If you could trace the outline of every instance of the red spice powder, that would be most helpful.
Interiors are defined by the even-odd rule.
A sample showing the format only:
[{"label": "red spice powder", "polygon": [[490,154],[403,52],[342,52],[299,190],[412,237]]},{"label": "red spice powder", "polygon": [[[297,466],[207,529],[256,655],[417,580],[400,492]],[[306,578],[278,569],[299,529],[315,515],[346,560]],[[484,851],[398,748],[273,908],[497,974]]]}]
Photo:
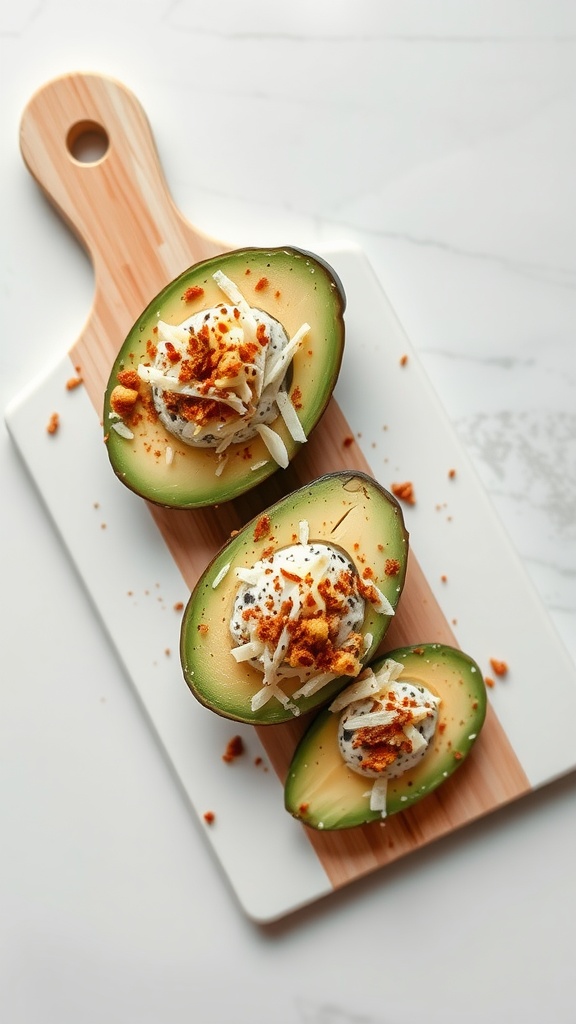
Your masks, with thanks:
[{"label": "red spice powder", "polygon": [[490,664],[493,671],[497,676],[502,677],[506,675],[508,671],[508,664],[504,661],[491,658],[490,660]]},{"label": "red spice powder", "polygon": [[59,428],[60,422],[58,413],[54,411],[51,415],[46,428],[47,433],[51,435],[55,434]]},{"label": "red spice powder", "polygon": [[291,398],[292,399],[292,403],[296,409],[302,409],[302,394],[300,389],[297,385],[293,390]]},{"label": "red spice powder", "polygon": [[204,289],[200,286],[191,286],[185,290],[183,297],[184,301],[190,302],[198,298],[204,294]]},{"label": "red spice powder", "polygon": [[267,514],[263,514],[259,519],[255,527],[253,536],[255,541],[259,541],[270,534],[270,518]]},{"label": "red spice powder", "polygon": [[244,744],[241,736],[236,735],[230,739],[223,755],[222,756],[222,760],[227,763],[230,763],[240,756],[244,753]]},{"label": "red spice powder", "polygon": [[393,483],[391,489],[393,494],[399,499],[411,505],[415,505],[415,496],[413,484],[409,480],[401,483]]},{"label": "red spice powder", "polygon": [[398,574],[400,570],[400,562],[396,559],[387,559],[385,565],[385,575],[389,576],[394,576]]}]

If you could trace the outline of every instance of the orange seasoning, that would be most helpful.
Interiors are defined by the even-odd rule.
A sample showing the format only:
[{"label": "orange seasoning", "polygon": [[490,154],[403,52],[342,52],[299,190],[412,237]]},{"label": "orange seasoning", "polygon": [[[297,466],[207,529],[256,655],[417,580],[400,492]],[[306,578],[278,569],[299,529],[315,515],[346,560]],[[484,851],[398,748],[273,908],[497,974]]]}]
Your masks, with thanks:
[{"label": "orange seasoning", "polygon": [[231,738],[227,745],[224,753],[222,756],[222,760],[227,763],[230,763],[240,756],[244,753],[244,744],[241,735],[236,735]]},{"label": "orange seasoning", "polygon": [[506,675],[508,671],[508,664],[504,661],[491,658],[490,660],[490,664],[493,671],[496,676],[502,677]]},{"label": "orange seasoning", "polygon": [[267,288],[269,283],[268,279],[264,276],[258,280],[255,286],[255,291],[261,291]]},{"label": "orange seasoning", "polygon": [[259,519],[255,527],[253,536],[255,541],[258,541],[268,536],[270,532],[270,518],[267,514],[263,514]]},{"label": "orange seasoning", "polygon": [[413,505],[415,504],[415,496],[413,484],[409,480],[401,483],[394,483],[391,488],[392,492],[398,499],[403,501],[408,504]]},{"label": "orange seasoning", "polygon": [[292,403],[296,409],[302,409],[302,393],[300,388],[297,385],[292,392]]},{"label": "orange seasoning", "polygon": [[398,574],[400,570],[400,562],[396,559],[387,559],[385,563],[385,575],[390,576],[394,576]]},{"label": "orange seasoning", "polygon": [[193,301],[198,298],[204,294],[204,289],[200,286],[194,285],[196,286],[191,286],[185,290],[183,297],[184,301],[189,302]]},{"label": "orange seasoning", "polygon": [[48,434],[52,435],[56,433],[59,427],[59,414],[55,412],[51,414],[51,415],[47,425],[46,430]]}]

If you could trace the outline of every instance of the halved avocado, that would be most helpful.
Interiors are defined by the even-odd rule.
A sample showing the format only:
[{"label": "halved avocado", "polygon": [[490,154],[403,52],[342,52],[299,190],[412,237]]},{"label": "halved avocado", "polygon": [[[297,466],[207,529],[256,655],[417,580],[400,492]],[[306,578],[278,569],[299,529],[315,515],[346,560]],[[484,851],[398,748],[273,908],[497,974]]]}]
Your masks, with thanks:
[{"label": "halved avocado", "polygon": [[[219,269],[238,287],[249,305],[265,311],[282,325],[290,338],[307,322],[311,329],[293,358],[289,372],[289,393],[307,438],[327,406],[337,379],[343,354],[345,296],[342,284],[330,266],[318,257],[297,248],[235,250],[196,264],[167,286],[146,308],[130,331],[111,370],[104,403],[104,428],[110,462],[117,476],[129,488],[150,501],[166,507],[194,508],[228,501],[257,485],[279,469],[260,437],[229,446],[224,472],[216,476],[218,461],[214,448],[192,448],[164,428],[154,409],[150,384],[140,382],[140,397],[120,434],[114,426],[119,421],[111,406],[111,395],[118,382],[118,374],[152,362],[158,319],[177,326],[196,313],[227,301],[212,276]],[[293,439],[280,416],[271,426],[283,439],[290,461],[302,445]]]},{"label": "halved avocado", "polygon": [[[397,778],[388,780],[386,814],[390,815],[406,809],[433,791],[461,765],[471,749],[483,725],[486,711],[486,691],[480,669],[470,657],[456,648],[439,644],[424,644],[395,650],[375,660],[371,666],[375,673],[388,657],[404,665],[399,681],[411,681],[427,688],[440,698],[438,726],[432,744],[419,764]],[[339,714],[327,709],[320,712],[298,744],[288,771],[285,786],[285,807],[292,815],[315,829],[333,830],[355,827],[381,818],[381,811],[370,811],[369,800],[372,779],[349,769],[340,752],[338,742]]]},{"label": "halved avocado", "polygon": [[[201,577],[191,595],[183,616],[180,651],[184,676],[194,696],[204,705],[223,716],[243,722],[264,725],[290,720],[294,714],[273,697],[257,711],[251,710],[251,698],[263,685],[263,674],[246,662],[237,664],[230,652],[233,645],[230,624],[235,597],[240,584],[235,574],[236,567],[250,568],[263,557],[297,542],[300,522],[307,521],[309,528],[309,540],[331,544],[346,552],[361,576],[371,574],[373,580],[395,610],[403,590],[408,551],[408,538],[399,504],[393,496],[366,474],[343,471],[325,475],[285,497],[249,523],[223,547]],[[390,616],[378,613],[367,601],[365,617],[359,632],[372,634],[372,640],[362,659],[365,663],[373,656],[389,624]],[[351,680],[347,677],[338,677],[314,695],[296,700],[299,711],[305,713],[321,705]],[[285,680],[281,686],[290,696],[300,685],[296,680]]]}]

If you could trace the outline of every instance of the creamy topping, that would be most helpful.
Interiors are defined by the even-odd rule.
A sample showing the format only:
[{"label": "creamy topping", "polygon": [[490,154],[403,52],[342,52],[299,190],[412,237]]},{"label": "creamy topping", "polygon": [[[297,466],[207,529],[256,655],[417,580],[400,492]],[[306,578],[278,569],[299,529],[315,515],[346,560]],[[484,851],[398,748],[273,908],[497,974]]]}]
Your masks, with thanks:
[{"label": "creamy topping", "polygon": [[368,599],[384,614],[393,614],[392,606],[372,583],[368,589],[359,577],[354,565],[344,552],[327,544],[308,541],[308,525],[304,522],[299,525],[300,542],[280,550],[256,563],[253,567],[235,569],[240,582],[229,627],[235,644],[231,652],[237,662],[247,661],[263,674],[263,686],[252,698],[252,709],[257,710],[273,696],[297,715],[298,709],[281,689],[281,680],[296,677],[301,684],[294,694],[294,699],[312,695],[333,679],[343,675],[356,676],[361,669],[361,659],[373,639],[360,633]]},{"label": "creamy topping", "polygon": [[370,809],[381,811],[382,817],[386,817],[386,792],[388,779],[398,777],[416,765],[425,755],[433,738],[437,727],[439,698],[422,685],[400,677],[404,667],[388,658],[376,675],[369,668],[329,705],[332,712],[340,712],[338,743],[343,758],[351,770],[376,780],[370,794]]},{"label": "creamy topping", "polygon": [[295,409],[285,388],[286,373],[293,357],[310,328],[305,323],[290,340],[282,325],[265,311],[250,307],[235,284],[218,270],[213,278],[229,301],[215,307],[196,312],[179,325],[171,325],[159,320],[157,327],[157,341],[154,365],[138,365],[138,376],[151,385],[154,404],[160,420],[168,431],[190,446],[214,448],[220,458],[217,474],[223,472],[226,450],[231,444],[248,442],[259,434],[272,458],[282,467],[288,466],[288,456],[282,437],[269,426],[281,416],[293,439],[303,443],[306,438]]}]

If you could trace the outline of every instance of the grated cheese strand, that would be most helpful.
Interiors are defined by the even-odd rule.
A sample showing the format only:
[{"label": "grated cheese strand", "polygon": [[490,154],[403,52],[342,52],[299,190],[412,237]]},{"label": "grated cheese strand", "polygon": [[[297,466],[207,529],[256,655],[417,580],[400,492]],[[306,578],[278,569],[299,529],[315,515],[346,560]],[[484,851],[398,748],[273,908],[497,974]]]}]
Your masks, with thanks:
[{"label": "grated cheese strand", "polygon": [[301,345],[306,335],[311,329],[309,324],[305,323],[298,330],[274,361],[272,361],[266,371],[264,379],[264,388],[280,379],[296,351]]},{"label": "grated cheese strand", "polygon": [[270,454],[281,468],[287,468],[289,461],[287,450],[281,437],[272,429],[264,424],[259,424],[256,429]]},{"label": "grated cheese strand", "polygon": [[282,418],[293,440],[297,442],[304,443],[308,440],[301,424],[295,408],[287,392],[285,391],[279,391],[277,395],[277,403]]}]

